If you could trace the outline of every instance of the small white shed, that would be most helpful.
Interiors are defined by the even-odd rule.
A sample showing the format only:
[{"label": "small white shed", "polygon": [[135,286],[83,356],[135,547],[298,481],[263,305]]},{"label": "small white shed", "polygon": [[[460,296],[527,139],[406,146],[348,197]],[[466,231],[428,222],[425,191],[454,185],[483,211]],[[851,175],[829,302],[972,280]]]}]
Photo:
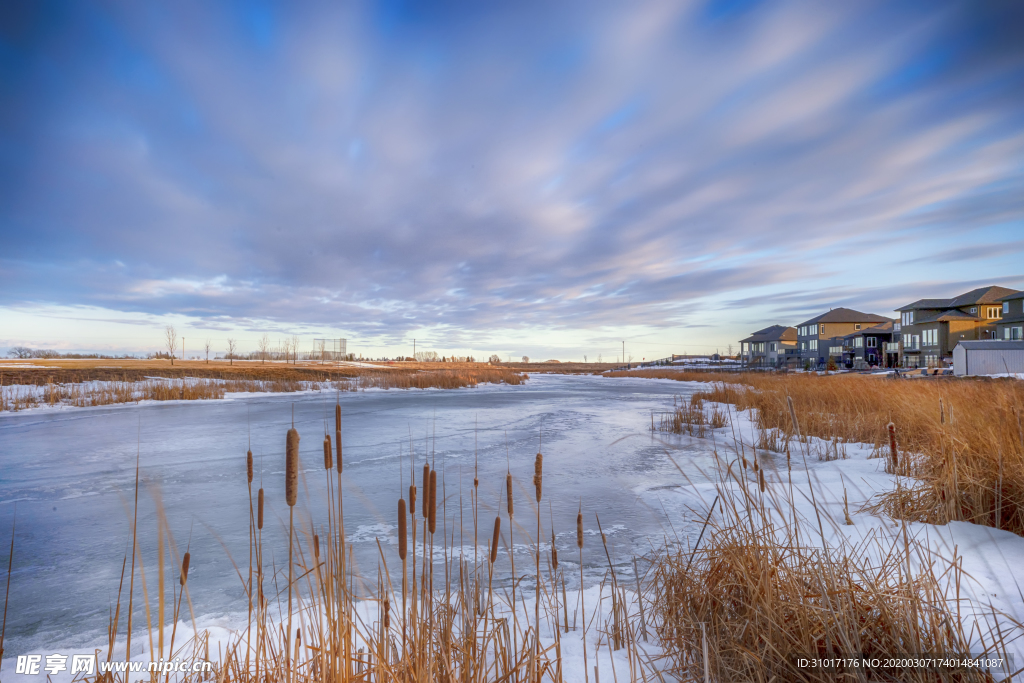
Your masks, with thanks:
[{"label": "small white shed", "polygon": [[1024,373],[1024,341],[986,340],[960,341],[953,350],[953,366],[955,376],[970,376],[1008,373]]}]

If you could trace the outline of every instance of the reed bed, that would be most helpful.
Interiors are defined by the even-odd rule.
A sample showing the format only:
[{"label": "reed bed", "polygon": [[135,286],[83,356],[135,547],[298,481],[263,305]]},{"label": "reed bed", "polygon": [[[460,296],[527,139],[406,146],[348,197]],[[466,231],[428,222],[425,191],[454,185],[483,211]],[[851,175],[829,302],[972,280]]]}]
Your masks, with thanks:
[{"label": "reed bed", "polygon": [[[791,399],[803,436],[817,437],[810,446],[819,459],[845,458],[844,443],[872,443],[877,457],[885,457],[887,472],[912,477],[903,487],[881,496],[871,509],[899,518],[939,524],[951,521],[967,521],[1024,535],[1024,383],[1014,380],[945,379],[941,380],[893,380],[857,375],[820,376],[812,374],[773,375],[746,373],[730,377],[729,383],[711,380],[701,399],[733,404],[738,410],[754,409],[758,447],[779,452],[791,452],[796,437],[788,403]],[[708,381],[716,378],[694,373],[643,371],[640,376],[667,376],[688,381]],[[889,425],[894,427],[895,447],[891,445]]]},{"label": "reed bed", "polygon": [[519,385],[526,381],[527,375],[508,369],[482,366],[478,368],[431,371],[373,371],[342,379],[329,379],[328,374],[309,379],[235,376],[231,379],[181,378],[100,381],[85,383],[61,383],[52,381],[39,385],[0,386],[0,411],[18,411],[45,405],[63,405],[81,407],[131,403],[147,400],[222,400],[226,393],[256,393],[269,392],[286,393],[302,391],[355,391],[372,388],[387,389],[439,388],[452,389],[476,386],[483,383],[501,383]]}]

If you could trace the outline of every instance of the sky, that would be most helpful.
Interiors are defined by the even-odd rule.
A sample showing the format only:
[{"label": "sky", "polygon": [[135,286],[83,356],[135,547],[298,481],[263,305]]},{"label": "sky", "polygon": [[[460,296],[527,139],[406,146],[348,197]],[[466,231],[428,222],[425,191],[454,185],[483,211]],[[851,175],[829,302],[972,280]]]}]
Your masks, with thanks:
[{"label": "sky", "polygon": [[211,338],[215,353],[232,337],[247,351],[262,337],[299,336],[304,349],[319,337],[346,337],[351,350],[369,357],[407,355],[413,348],[457,355],[608,360],[625,351],[635,359],[720,350],[768,324],[793,325],[839,305],[894,317],[893,309],[921,297],[949,297],[985,284],[1024,289],[1024,2],[753,2],[328,2],[253,2],[4,2],[0,10],[0,353],[13,346],[112,353],[158,351],[169,323],[190,343]]}]

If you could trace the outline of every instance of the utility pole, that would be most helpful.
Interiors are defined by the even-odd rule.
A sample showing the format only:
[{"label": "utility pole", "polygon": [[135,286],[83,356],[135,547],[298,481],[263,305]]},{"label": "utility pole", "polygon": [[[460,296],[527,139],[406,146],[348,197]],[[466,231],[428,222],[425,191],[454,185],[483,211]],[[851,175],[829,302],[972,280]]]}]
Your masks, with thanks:
[{"label": "utility pole", "polygon": [[626,363],[626,359],[624,347],[624,339],[622,343],[623,347],[622,358],[622,363],[624,364]]},{"label": "utility pole", "polygon": [[185,339],[186,338],[182,337],[182,350],[183,348],[182,358],[183,362],[185,359]]},{"label": "utility pole", "polygon": [[415,362],[416,353],[416,349],[415,351],[416,345],[416,341],[415,339],[413,340],[414,344],[414,350],[413,359]]}]

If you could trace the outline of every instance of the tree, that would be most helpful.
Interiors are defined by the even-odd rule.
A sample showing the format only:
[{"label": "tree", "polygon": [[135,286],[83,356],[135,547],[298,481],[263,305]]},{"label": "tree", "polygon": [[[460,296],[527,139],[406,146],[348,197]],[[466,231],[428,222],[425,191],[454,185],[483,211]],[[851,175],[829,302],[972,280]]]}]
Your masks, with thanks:
[{"label": "tree", "polygon": [[206,363],[209,364],[209,356],[211,348],[211,339],[206,339],[204,343],[204,348],[206,356]]},{"label": "tree", "polygon": [[175,328],[169,325],[165,329],[165,341],[169,354],[172,367],[177,344],[177,334]]},{"label": "tree", "polygon": [[497,364],[501,363],[500,357],[496,354],[492,354],[489,359],[489,363],[492,364]]},{"label": "tree", "polygon": [[603,361],[602,354],[599,353],[598,359],[597,361],[598,363],[602,363]]},{"label": "tree", "polygon": [[291,341],[291,346],[293,358],[293,365],[298,363],[297,362],[299,343],[299,337],[293,334]]},{"label": "tree", "polygon": [[524,355],[522,358],[522,362],[525,363],[529,363],[529,357]]},{"label": "tree", "polygon": [[236,350],[236,340],[231,338],[227,339],[228,349],[229,365],[233,365],[233,360]]},{"label": "tree", "polygon": [[733,357],[733,345],[730,343],[727,347],[727,353],[729,357]]},{"label": "tree", "polygon": [[585,355],[584,353],[583,357],[584,359],[584,363],[586,363],[588,362],[586,353]]},{"label": "tree", "polygon": [[17,346],[10,349],[7,356],[11,358],[24,359],[32,358],[33,354],[32,350],[27,347]]},{"label": "tree", "polygon": [[261,360],[264,365],[267,356],[271,350],[271,342],[268,334],[264,333],[258,342],[258,350]]}]

